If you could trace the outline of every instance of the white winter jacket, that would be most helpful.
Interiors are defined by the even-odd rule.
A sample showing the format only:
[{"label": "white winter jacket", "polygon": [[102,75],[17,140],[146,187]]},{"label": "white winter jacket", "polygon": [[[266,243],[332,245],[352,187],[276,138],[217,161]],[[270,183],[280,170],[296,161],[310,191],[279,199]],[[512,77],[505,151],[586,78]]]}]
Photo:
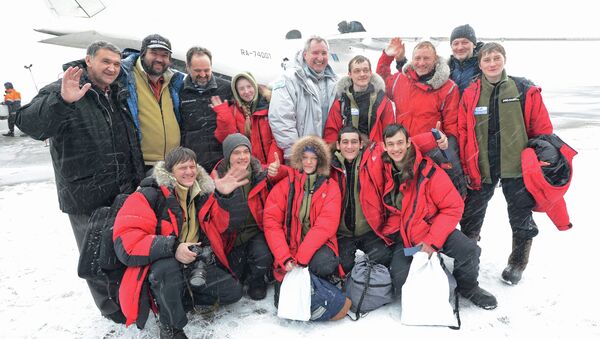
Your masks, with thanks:
[{"label": "white winter jacket", "polygon": [[305,60],[304,62],[302,50],[296,54],[296,62],[295,67],[284,73],[282,77],[273,84],[273,89],[268,116],[272,131],[278,145],[284,152],[284,158],[289,158],[291,151],[291,147],[298,138],[309,135],[314,135],[322,137],[325,121],[323,117],[327,115],[335,99],[335,86],[337,78],[332,68],[328,65],[325,70],[325,74],[321,81],[326,81],[328,104],[327,112],[323,114],[320,99],[318,80],[305,70]]}]

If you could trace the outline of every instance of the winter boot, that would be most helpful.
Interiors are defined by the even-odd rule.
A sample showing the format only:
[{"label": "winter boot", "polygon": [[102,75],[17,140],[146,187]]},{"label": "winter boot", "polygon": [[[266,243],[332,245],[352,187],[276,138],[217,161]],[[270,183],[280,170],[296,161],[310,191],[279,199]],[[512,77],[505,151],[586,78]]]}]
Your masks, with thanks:
[{"label": "winter boot", "polygon": [[14,137],[14,132],[12,131],[10,131],[6,133],[1,135],[9,137]]},{"label": "winter boot", "polygon": [[501,276],[504,282],[508,284],[515,285],[521,280],[522,274],[526,267],[528,263],[529,256],[532,243],[532,239],[527,239],[515,237],[513,235],[513,240],[512,251],[509,257],[507,267],[503,271]]},{"label": "winter boot", "polygon": [[474,304],[479,307],[488,310],[495,309],[497,306],[497,301],[495,297],[490,293],[482,288],[477,286],[470,290],[464,291],[458,291],[462,296],[469,300]]},{"label": "winter boot", "polygon": [[111,314],[103,315],[104,317],[113,321],[116,323],[121,324],[126,324],[126,319],[124,315],[121,310],[119,310]]},{"label": "winter boot", "polygon": [[258,284],[256,285],[250,285],[248,288],[247,293],[249,297],[253,300],[261,300],[265,298],[267,293],[267,288],[266,284]]},{"label": "winter boot", "polygon": [[159,323],[160,331],[160,339],[186,339],[188,338],[185,333],[182,329],[177,329],[171,326],[167,325],[165,325],[161,323],[160,325]]}]

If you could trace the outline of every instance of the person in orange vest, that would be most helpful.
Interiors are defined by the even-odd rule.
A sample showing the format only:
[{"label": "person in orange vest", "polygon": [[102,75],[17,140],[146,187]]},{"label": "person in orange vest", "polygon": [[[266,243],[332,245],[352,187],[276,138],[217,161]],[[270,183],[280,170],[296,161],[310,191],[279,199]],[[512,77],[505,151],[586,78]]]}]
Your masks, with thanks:
[{"label": "person in orange vest", "polygon": [[17,110],[21,107],[21,96],[20,92],[16,91],[13,86],[11,82],[4,83],[5,91],[4,99],[3,104],[7,105],[9,114],[8,117],[8,123],[9,131],[1,135],[9,137],[14,137],[14,133],[15,119]]}]

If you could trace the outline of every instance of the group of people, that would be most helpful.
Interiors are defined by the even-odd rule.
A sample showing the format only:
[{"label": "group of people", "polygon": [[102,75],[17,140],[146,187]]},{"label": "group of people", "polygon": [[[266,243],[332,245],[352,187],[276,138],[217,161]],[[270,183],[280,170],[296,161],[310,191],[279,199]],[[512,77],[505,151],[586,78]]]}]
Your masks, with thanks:
[{"label": "group of people", "polygon": [[[438,250],[455,259],[454,272],[460,294],[485,310],[497,307],[496,298],[478,285],[480,233],[487,205],[498,182],[502,183],[513,234],[513,249],[502,278],[516,285],[527,265],[532,238],[538,233],[531,213],[536,202],[524,187],[519,158],[529,138],[553,131],[539,88],[525,79],[508,76],[504,67],[507,53],[499,43],[478,43],[473,29],[467,24],[453,30],[451,37],[452,56],[448,62],[438,55],[434,45],[424,40],[416,45],[408,62],[402,40],[394,37],[381,56],[374,74],[368,57],[356,56],[348,64],[348,75],[338,79],[328,62],[329,46],[325,39],[311,36],[296,57],[296,65],[269,88],[258,84],[250,71],[235,75],[230,82],[212,75],[212,52],[202,47],[190,47],[186,56],[187,75],[171,69],[171,43],[157,33],[144,38],[140,51],[126,55],[109,42],[99,41],[89,45],[85,59],[66,64],[63,78],[41,89],[37,96],[17,112],[16,123],[23,132],[41,141],[49,137],[61,211],[68,214],[79,249],[82,245],[90,216],[97,207],[109,206],[119,193],[131,193],[116,217],[113,240],[117,258],[127,266],[116,296],[105,282],[87,281],[101,314],[117,322],[144,326],[151,304],[158,307],[161,338],[185,338],[186,312],[199,306],[235,303],[245,292],[254,300],[265,299],[269,280],[275,280],[275,302],[277,306],[281,281],[295,266],[305,267],[323,279],[342,278],[352,269],[357,248],[367,253],[371,260],[389,267],[396,296],[400,297],[412,260],[404,251],[414,247],[431,255]],[[395,59],[398,73],[389,69]]]}]

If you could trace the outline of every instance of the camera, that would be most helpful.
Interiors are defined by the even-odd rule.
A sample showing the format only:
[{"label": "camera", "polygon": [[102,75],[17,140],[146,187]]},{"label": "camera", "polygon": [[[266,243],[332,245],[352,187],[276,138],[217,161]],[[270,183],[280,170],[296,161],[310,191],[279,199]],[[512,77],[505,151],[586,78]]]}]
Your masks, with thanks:
[{"label": "camera", "polygon": [[204,246],[192,245],[188,247],[190,251],[196,253],[196,260],[190,264],[191,269],[189,279],[190,284],[194,287],[203,287],[206,283],[206,266],[214,263],[214,255],[211,246]]}]

